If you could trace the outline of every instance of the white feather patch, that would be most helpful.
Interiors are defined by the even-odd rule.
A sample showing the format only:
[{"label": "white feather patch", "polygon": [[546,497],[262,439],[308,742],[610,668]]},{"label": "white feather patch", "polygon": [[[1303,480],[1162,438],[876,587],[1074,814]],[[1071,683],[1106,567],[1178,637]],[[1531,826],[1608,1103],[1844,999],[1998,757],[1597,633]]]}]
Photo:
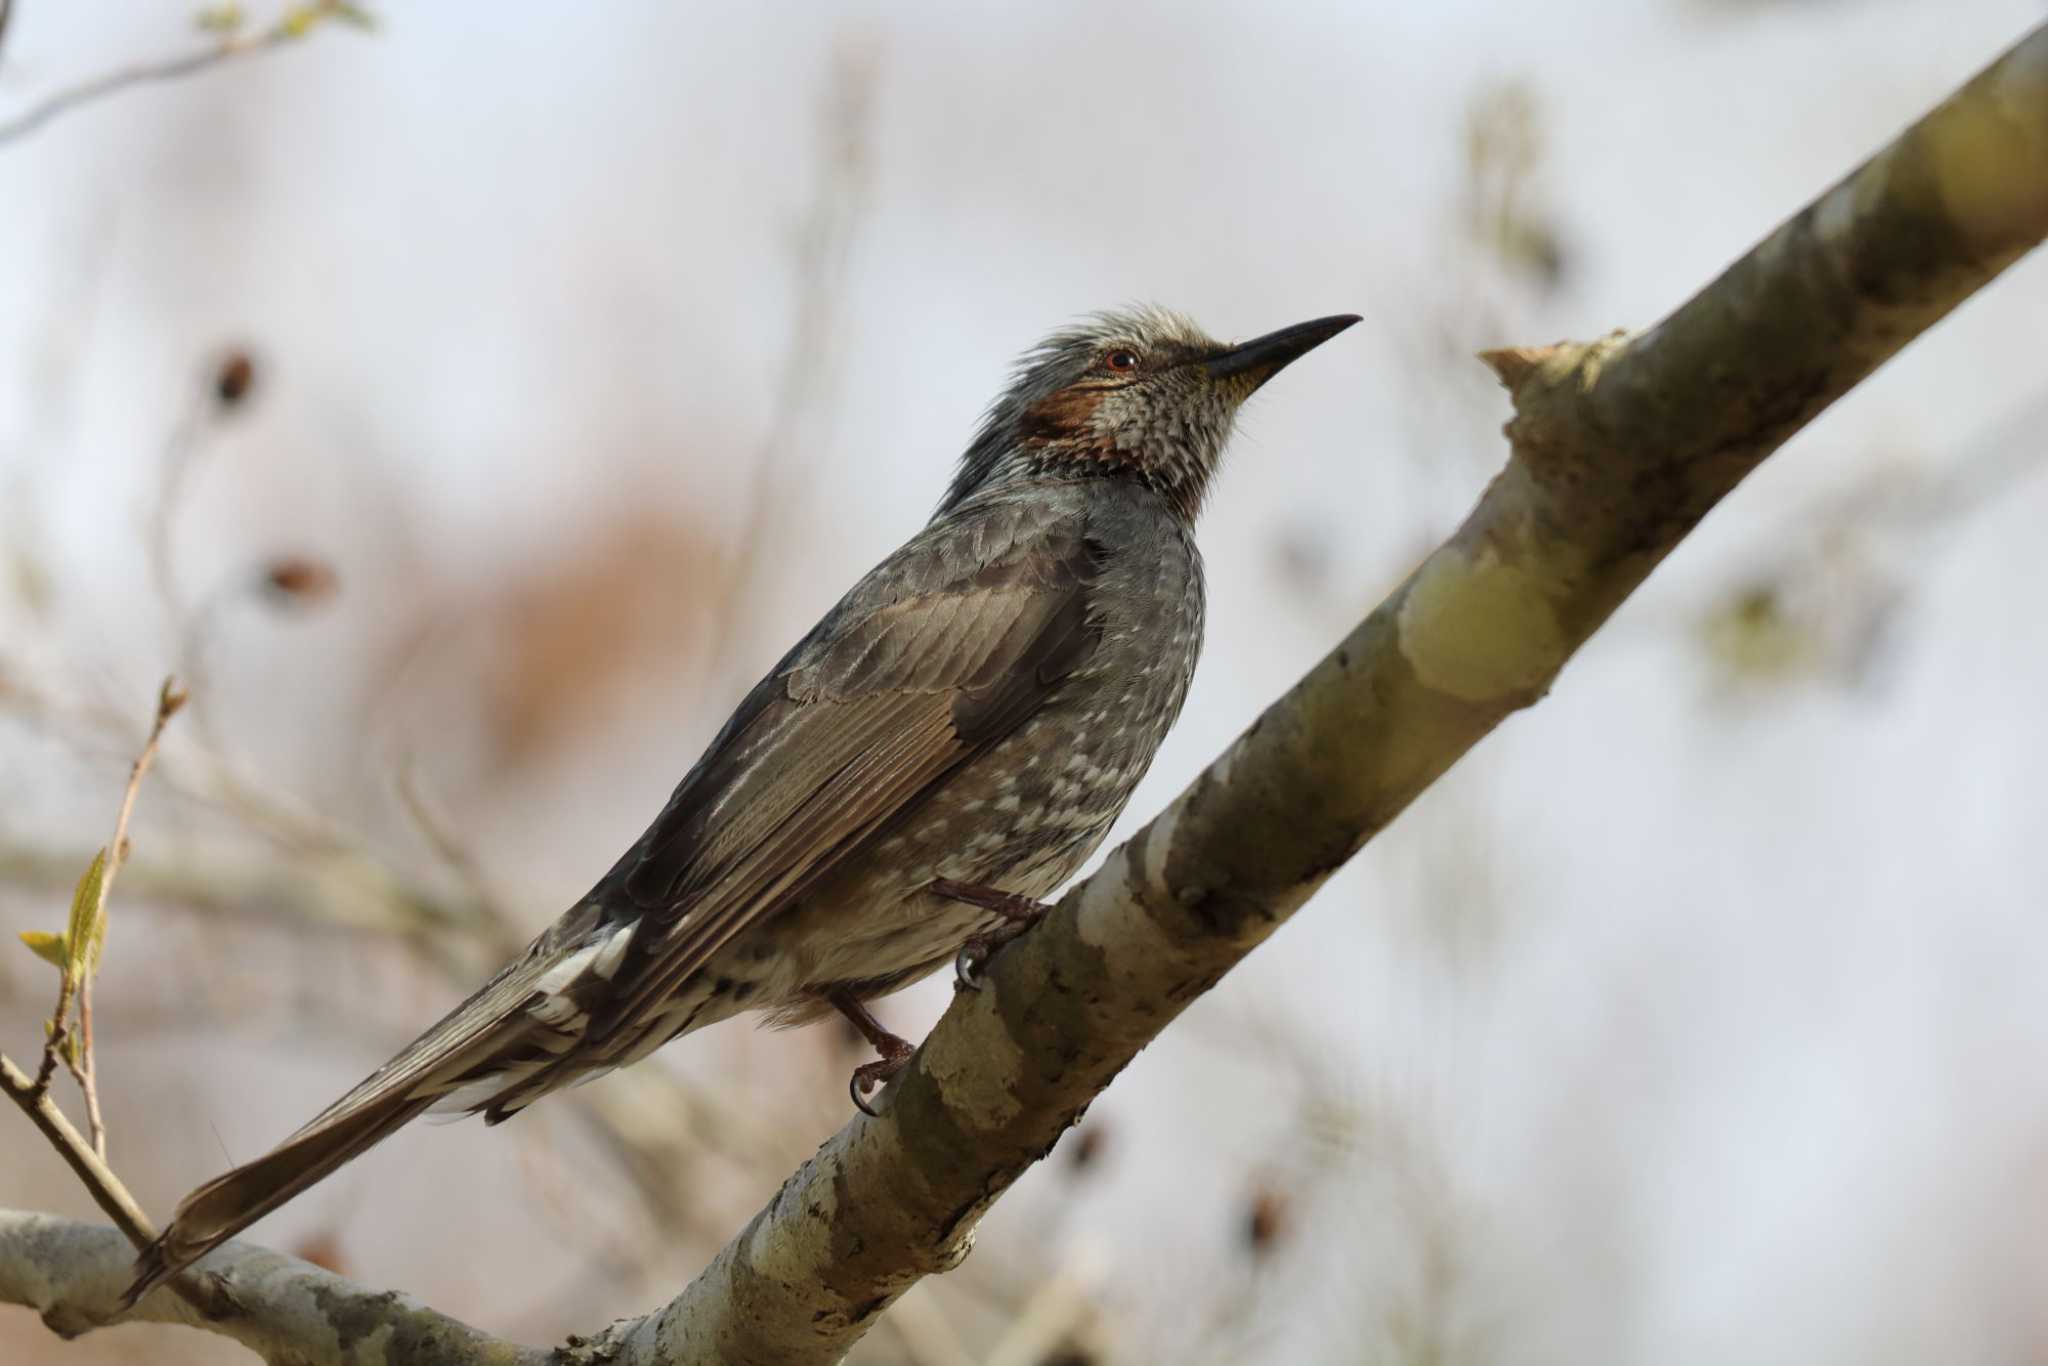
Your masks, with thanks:
[{"label": "white feather patch", "polygon": [[615,932],[604,942],[590,966],[590,970],[601,979],[609,980],[613,977],[633,939],[638,922],[628,925]]},{"label": "white feather patch", "polygon": [[436,1101],[426,1114],[430,1122],[447,1122],[465,1117],[489,1105],[500,1093],[531,1075],[532,1066],[496,1071],[480,1076],[455,1087]]},{"label": "white feather patch", "polygon": [[588,1022],[588,1014],[579,1005],[573,997],[563,994],[543,996],[528,1007],[529,1014],[543,1023],[561,1030],[573,1032]]},{"label": "white feather patch", "polygon": [[577,950],[552,967],[535,982],[534,989],[539,992],[551,996],[564,990],[589,967],[605,945],[594,943]]}]

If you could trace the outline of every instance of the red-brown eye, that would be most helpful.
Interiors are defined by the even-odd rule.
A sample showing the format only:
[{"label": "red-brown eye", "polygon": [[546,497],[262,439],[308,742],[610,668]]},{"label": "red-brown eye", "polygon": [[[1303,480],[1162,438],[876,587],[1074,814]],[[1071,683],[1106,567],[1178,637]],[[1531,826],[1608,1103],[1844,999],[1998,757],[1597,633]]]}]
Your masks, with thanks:
[{"label": "red-brown eye", "polygon": [[1111,371],[1126,372],[1135,368],[1139,360],[1133,352],[1126,350],[1113,350],[1105,355],[1103,363]]}]

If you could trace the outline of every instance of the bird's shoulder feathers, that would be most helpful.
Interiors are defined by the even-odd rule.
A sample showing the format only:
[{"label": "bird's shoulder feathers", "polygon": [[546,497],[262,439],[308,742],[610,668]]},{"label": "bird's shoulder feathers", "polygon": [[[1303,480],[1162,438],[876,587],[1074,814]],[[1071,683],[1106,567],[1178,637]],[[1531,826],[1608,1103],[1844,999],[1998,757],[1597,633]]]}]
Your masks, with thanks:
[{"label": "bird's shoulder feathers", "polygon": [[597,1033],[648,1009],[747,925],[780,908],[917,805],[939,780],[1033,715],[1088,658],[1100,638],[1091,597],[1112,552],[1090,533],[1085,500],[1001,498],[961,506],[940,517],[861,580],[746,698],[646,833],[591,895],[593,900],[640,920],[628,958],[592,1019]]}]

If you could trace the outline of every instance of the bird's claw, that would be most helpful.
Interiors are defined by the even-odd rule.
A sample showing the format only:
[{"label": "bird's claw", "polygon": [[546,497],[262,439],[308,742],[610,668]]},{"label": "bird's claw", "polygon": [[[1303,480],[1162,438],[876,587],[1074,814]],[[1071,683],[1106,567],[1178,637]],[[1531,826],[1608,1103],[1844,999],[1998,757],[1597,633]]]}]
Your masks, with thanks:
[{"label": "bird's claw", "polygon": [[899,1040],[901,1052],[885,1051],[881,1058],[855,1068],[849,1081],[849,1092],[853,1105],[869,1118],[879,1118],[879,1112],[868,1103],[867,1096],[902,1070],[914,1052],[914,1048]]},{"label": "bird's claw", "polygon": [[956,991],[981,991],[984,984],[984,969],[998,950],[1030,929],[1037,921],[1033,919],[1009,921],[990,930],[969,936],[963,943],[954,960]]},{"label": "bird's claw", "polygon": [[927,889],[932,894],[990,911],[1003,918],[1003,923],[969,936],[954,959],[956,991],[980,991],[983,985],[982,971],[996,951],[1043,919],[1050,907],[1029,897],[989,887],[942,878],[929,882]]},{"label": "bird's claw", "polygon": [[992,952],[992,947],[986,943],[982,935],[973,935],[966,940],[956,954],[954,962],[955,974],[955,991],[980,991],[982,987],[981,969]]}]

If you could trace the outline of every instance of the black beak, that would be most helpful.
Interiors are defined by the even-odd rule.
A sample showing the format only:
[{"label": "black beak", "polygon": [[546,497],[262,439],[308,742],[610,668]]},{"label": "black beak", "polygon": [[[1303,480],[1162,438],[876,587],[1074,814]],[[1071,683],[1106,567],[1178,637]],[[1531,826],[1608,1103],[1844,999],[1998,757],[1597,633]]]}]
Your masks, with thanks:
[{"label": "black beak", "polygon": [[1359,316],[1345,313],[1287,327],[1243,343],[1207,360],[1203,365],[1210,378],[1218,380],[1242,375],[1252,377],[1254,390],[1289,363],[1361,320]]}]

